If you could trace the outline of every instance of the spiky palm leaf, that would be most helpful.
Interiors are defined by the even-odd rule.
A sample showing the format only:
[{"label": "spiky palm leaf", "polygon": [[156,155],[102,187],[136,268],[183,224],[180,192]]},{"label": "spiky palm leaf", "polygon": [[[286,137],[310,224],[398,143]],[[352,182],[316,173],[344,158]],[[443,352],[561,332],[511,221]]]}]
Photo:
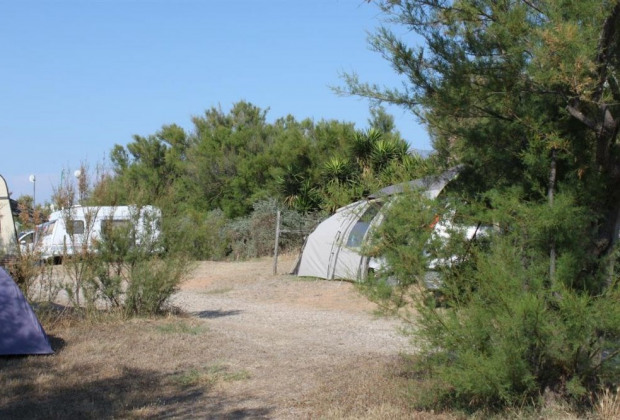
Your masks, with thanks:
[{"label": "spiky palm leaf", "polygon": [[317,188],[316,188],[310,184],[309,180],[304,180],[301,185],[298,193],[292,198],[291,202],[292,206],[291,207],[300,212],[305,213],[318,210],[321,206],[321,196]]},{"label": "spiky palm leaf", "polygon": [[382,133],[376,129],[372,128],[365,132],[356,132],[351,147],[351,153],[358,163],[363,167],[367,165],[371,158],[371,156],[374,146],[382,137]]},{"label": "spiky palm leaf", "polygon": [[322,174],[324,178],[327,182],[333,182],[344,183],[352,179],[354,175],[354,171],[352,166],[350,164],[348,159],[343,157],[333,156],[325,162],[323,167]]},{"label": "spiky palm leaf", "polygon": [[407,146],[405,142],[387,138],[378,140],[374,145],[371,155],[372,167],[378,172],[387,167],[390,162],[394,160],[402,161],[407,154]]}]

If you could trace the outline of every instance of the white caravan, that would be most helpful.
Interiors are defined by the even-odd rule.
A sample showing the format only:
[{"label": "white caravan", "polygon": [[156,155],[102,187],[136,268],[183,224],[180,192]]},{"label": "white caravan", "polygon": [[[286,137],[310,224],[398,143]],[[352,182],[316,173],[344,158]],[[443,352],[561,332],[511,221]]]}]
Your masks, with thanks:
[{"label": "white caravan", "polygon": [[160,232],[161,212],[158,208],[151,206],[96,206],[89,207],[76,206],[53,212],[50,216],[49,221],[38,226],[36,235],[35,248],[42,260],[59,260],[64,256],[68,256],[82,252],[91,252],[95,250],[95,243],[102,238],[102,233],[110,228],[135,225],[136,243],[153,243],[159,238]]}]

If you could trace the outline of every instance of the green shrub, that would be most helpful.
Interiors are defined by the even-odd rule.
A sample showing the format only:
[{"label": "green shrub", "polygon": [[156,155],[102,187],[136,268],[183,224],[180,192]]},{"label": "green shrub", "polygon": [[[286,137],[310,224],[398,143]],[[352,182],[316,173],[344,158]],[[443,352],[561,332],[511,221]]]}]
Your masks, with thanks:
[{"label": "green shrub", "polygon": [[94,310],[105,303],[108,308],[116,309],[130,316],[137,315],[153,315],[164,311],[166,303],[190,269],[191,265],[185,256],[177,250],[173,252],[165,250],[166,238],[164,234],[157,234],[159,222],[148,218],[158,216],[144,213],[141,223],[140,210],[136,209],[128,223],[112,223],[106,224],[99,237],[92,252],[85,249],[69,258],[64,258],[67,273],[71,281],[67,283],[65,288],[70,298],[76,307]]},{"label": "green shrub", "polygon": [[222,210],[214,210],[206,213],[202,213],[190,211],[178,217],[168,218],[164,224],[164,230],[166,238],[165,248],[174,253],[183,253],[200,260],[245,259],[273,255],[277,210],[281,208],[281,220],[282,234],[280,238],[280,251],[288,251],[300,247],[303,242],[304,234],[308,232],[320,217],[313,214],[303,215],[297,211],[281,207],[275,199],[263,199],[254,203],[252,214],[234,219],[228,219]]},{"label": "green shrub", "polygon": [[220,260],[225,258],[230,249],[230,235],[226,228],[228,219],[220,209],[207,212],[201,212],[190,210],[181,216],[167,218],[164,224],[164,230],[166,238],[166,249],[174,253],[182,253],[187,254],[198,260]]},{"label": "green shrub", "polygon": [[124,308],[125,312],[131,315],[154,315],[162,312],[168,299],[177,290],[180,283],[187,273],[189,265],[187,259],[175,257],[168,257],[164,259],[154,258],[137,262],[129,269],[127,290],[125,295]]},{"label": "green shrub", "polygon": [[[274,250],[277,212],[281,207],[275,199],[260,200],[253,205],[254,209],[250,216],[236,219],[228,223],[226,227],[231,239],[230,247],[231,251],[231,257],[235,259],[245,259],[272,255]],[[314,214],[303,215],[295,210],[287,209],[281,209],[281,233],[279,244],[280,250],[285,252],[297,249],[302,245],[304,238],[304,233],[309,232],[320,217]]]},{"label": "green shrub", "polygon": [[[397,308],[413,301],[417,309],[414,333],[422,352],[416,369],[426,374],[434,385],[426,399],[433,407],[449,405],[469,410],[486,407],[520,406],[541,401],[544,392],[551,392],[570,402],[582,404],[590,403],[590,396],[603,386],[610,387],[619,383],[620,291],[616,286],[618,275],[607,288],[609,278],[600,274],[609,272],[595,265],[585,252],[592,219],[569,195],[557,195],[553,209],[546,203],[525,203],[517,191],[505,191],[485,198],[486,212],[471,203],[463,207],[455,202],[430,202],[415,194],[396,201],[389,207],[385,222],[368,251],[386,256],[389,267],[380,278],[366,285],[374,297]],[[459,223],[470,225],[482,224],[489,227],[483,241],[470,241],[453,231],[448,239],[435,239],[429,226],[435,214],[453,215],[460,214]],[[451,261],[436,268],[441,279],[441,306],[435,301],[431,305],[422,285],[430,261]],[[557,253],[556,270],[552,277],[549,268],[549,250],[553,243]],[[386,290],[386,276],[396,277],[400,283]]]}]

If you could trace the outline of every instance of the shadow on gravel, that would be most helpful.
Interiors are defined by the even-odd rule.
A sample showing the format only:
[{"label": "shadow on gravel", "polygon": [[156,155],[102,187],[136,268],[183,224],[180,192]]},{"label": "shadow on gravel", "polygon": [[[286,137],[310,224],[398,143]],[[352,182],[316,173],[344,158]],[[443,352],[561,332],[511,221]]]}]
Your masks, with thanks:
[{"label": "shadow on gravel", "polygon": [[179,407],[157,412],[157,418],[164,419],[192,418],[209,419],[225,419],[230,420],[253,419],[272,419],[272,408],[234,408],[235,406],[246,403],[244,399],[232,398],[214,398],[213,400],[204,402],[203,405],[187,408]]},{"label": "shadow on gravel", "polygon": [[244,311],[240,310],[230,310],[226,311],[218,310],[214,310],[212,311],[207,311],[193,312],[192,315],[205,319],[212,319],[230,316],[240,315]]}]

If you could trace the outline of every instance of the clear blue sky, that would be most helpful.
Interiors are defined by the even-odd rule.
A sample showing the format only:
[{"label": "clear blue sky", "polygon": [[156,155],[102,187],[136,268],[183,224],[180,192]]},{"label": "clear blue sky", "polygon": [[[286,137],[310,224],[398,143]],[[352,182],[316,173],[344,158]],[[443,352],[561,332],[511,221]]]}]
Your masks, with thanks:
[{"label": "clear blue sky", "polygon": [[[192,129],[191,118],[216,105],[227,112],[233,103],[244,99],[268,111],[269,121],[291,114],[298,118],[333,119],[355,123],[357,128],[366,128],[369,115],[367,100],[336,96],[329,87],[343,84],[338,75],[344,72],[357,72],[362,80],[394,87],[401,83],[387,61],[367,47],[367,33],[379,26],[381,16],[377,7],[362,0],[52,0],[42,1],[0,0],[0,136],[3,151],[0,170],[15,198],[33,191],[28,175],[36,174],[36,202],[49,199],[53,186],[58,186],[62,169],[72,172],[84,161],[92,168],[101,163],[115,144],[128,144],[133,134],[146,135],[155,133],[162,125],[173,123]],[[395,116],[398,129],[414,148],[430,149],[428,136],[411,115],[398,108],[387,108]]]}]

